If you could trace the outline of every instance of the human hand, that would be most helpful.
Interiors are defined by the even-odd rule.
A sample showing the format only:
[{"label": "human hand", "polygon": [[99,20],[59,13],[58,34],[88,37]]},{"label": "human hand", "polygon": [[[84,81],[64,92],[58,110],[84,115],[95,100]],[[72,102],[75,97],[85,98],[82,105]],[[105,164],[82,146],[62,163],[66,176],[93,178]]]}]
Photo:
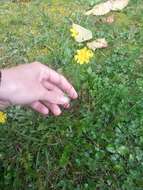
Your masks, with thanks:
[{"label": "human hand", "polygon": [[[42,114],[46,115],[49,113],[49,109],[54,115],[60,115],[61,113],[60,105],[63,106],[67,105],[67,107],[69,106],[70,98],[72,99],[76,99],[78,95],[73,87],[64,77],[48,67],[38,62],[33,62],[35,63],[21,65],[8,69],[1,70],[2,76],[0,88],[0,109],[7,107],[11,105],[24,105],[29,106],[33,109]],[[64,96],[66,92],[67,96]]]}]

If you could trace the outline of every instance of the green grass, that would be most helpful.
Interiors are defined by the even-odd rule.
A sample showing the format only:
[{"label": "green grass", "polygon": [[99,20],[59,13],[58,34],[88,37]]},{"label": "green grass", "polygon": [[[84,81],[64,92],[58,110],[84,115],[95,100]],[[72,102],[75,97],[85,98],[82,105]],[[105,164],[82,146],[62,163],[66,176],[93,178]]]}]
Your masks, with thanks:
[{"label": "green grass", "polygon": [[[18,107],[7,110],[8,120],[6,124],[0,126],[0,189],[3,190],[116,190],[143,190],[143,125],[143,0],[131,0],[129,6],[121,12],[113,12],[116,21],[110,25],[101,22],[103,17],[86,17],[82,13],[95,3],[104,1],[66,0],[34,0],[27,3],[22,3],[0,2],[0,60],[1,68],[34,61],[36,60],[48,65],[64,74],[74,85],[78,91],[79,95],[79,99],[73,103],[69,111],[65,111],[60,117],[49,116],[46,118],[29,110]],[[71,39],[69,29],[72,21],[88,28],[92,30],[94,37],[105,37],[109,43],[109,48],[96,51],[94,58],[90,64],[82,66],[74,63],[73,56],[77,49],[81,47]]]}]

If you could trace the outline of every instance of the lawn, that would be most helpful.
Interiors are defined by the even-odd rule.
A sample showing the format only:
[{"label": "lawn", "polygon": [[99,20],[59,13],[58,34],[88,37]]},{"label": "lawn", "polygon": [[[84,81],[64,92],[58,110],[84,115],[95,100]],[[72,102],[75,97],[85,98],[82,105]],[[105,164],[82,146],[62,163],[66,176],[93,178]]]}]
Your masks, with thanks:
[{"label": "lawn", "polygon": [[[79,94],[78,100],[72,102],[71,109],[63,111],[63,114],[59,117],[55,117],[51,115],[44,117],[26,108],[14,107],[6,110],[7,116],[7,121],[4,125],[0,124],[0,189],[3,190],[143,190],[143,0],[130,0],[128,7],[121,11],[112,12],[104,16],[85,16],[83,13],[98,2],[105,2],[101,0],[36,0],[26,1],[22,3],[6,1],[0,1],[0,68],[9,67],[20,64],[32,62],[36,60],[48,65],[67,77],[70,82],[75,86]],[[96,50],[93,58],[89,64],[81,65],[75,62],[74,57],[76,50],[84,47],[84,43],[80,44],[76,43],[71,37],[70,30],[72,22],[79,24],[91,30],[93,33],[94,38],[105,38],[108,42],[108,48]],[[104,22],[106,16],[114,15],[114,22],[111,24]]]}]

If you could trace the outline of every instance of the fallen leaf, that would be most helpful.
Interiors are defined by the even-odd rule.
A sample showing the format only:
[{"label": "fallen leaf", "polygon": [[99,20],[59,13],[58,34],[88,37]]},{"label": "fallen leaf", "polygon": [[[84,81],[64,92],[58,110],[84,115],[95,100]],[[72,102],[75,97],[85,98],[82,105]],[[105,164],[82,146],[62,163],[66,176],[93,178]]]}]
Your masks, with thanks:
[{"label": "fallen leaf", "polygon": [[93,36],[91,31],[77,24],[74,24],[74,22],[72,28],[76,30],[77,31],[77,35],[75,36],[75,40],[80,43],[83,42],[87,41],[91,39],[92,39]]},{"label": "fallen leaf", "polygon": [[96,5],[90,10],[85,13],[85,15],[95,15],[99,16],[100,15],[104,15],[110,12],[111,8],[111,6],[112,6],[110,1],[106,1],[108,2],[101,3],[97,5]]},{"label": "fallen leaf", "polygon": [[112,7],[111,5],[111,10],[115,10],[114,11],[118,10],[122,10],[123,9],[128,5],[129,1],[130,0],[110,0]]},{"label": "fallen leaf", "polygon": [[97,49],[105,48],[108,47],[108,44],[105,38],[100,38],[91,42],[88,42],[87,45],[88,48],[95,51]]},{"label": "fallen leaf", "polygon": [[103,3],[99,3],[101,4],[96,5],[90,10],[85,13],[85,15],[94,15],[98,16],[107,14],[108,13],[112,10],[114,11],[118,10],[122,10],[123,9],[128,5],[129,1],[130,0],[109,0]]}]

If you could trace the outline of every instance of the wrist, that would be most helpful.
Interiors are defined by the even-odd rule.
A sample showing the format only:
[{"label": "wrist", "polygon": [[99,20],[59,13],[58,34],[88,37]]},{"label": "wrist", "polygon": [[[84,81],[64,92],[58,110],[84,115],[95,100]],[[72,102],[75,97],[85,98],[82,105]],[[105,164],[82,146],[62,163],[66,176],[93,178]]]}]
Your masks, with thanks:
[{"label": "wrist", "polygon": [[2,81],[3,70],[0,70],[0,101],[2,101],[3,97],[3,90],[4,92]]},{"label": "wrist", "polygon": [[4,83],[3,80],[4,76],[3,78],[4,75],[3,70],[4,69],[0,70],[0,101],[1,101],[5,98],[4,95],[5,90],[6,86],[2,84]]},{"label": "wrist", "polygon": [[6,86],[3,85],[3,79],[2,81],[3,74],[3,70],[0,70],[0,110],[2,110],[9,106],[10,104],[8,100],[6,99],[5,95],[4,95],[6,90]]}]

